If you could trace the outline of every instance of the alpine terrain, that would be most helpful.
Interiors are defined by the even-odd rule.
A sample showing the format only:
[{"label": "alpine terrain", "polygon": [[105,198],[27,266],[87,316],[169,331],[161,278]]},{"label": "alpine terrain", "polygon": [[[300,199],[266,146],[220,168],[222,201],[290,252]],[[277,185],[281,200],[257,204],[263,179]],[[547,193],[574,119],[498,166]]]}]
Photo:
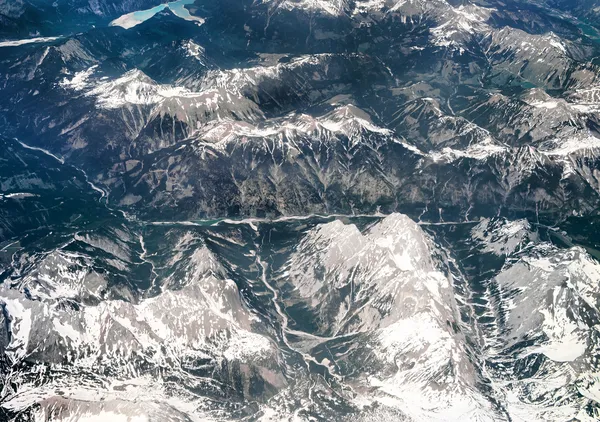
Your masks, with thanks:
[{"label": "alpine terrain", "polygon": [[0,421],[198,422],[202,421],[321,422],[600,421],[600,0],[172,0],[0,0]]}]

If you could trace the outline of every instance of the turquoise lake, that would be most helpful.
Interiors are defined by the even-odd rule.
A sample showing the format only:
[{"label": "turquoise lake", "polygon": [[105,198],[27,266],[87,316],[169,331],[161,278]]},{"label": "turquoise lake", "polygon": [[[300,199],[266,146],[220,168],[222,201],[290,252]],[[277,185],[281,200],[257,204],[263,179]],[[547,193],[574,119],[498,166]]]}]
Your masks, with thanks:
[{"label": "turquoise lake", "polygon": [[162,4],[150,9],[128,13],[116,19],[109,24],[112,26],[120,26],[127,29],[135,26],[149,19],[159,12],[168,7],[176,16],[186,20],[202,22],[202,19],[191,15],[185,6],[189,4],[193,4],[195,0],[178,0],[176,1]]}]

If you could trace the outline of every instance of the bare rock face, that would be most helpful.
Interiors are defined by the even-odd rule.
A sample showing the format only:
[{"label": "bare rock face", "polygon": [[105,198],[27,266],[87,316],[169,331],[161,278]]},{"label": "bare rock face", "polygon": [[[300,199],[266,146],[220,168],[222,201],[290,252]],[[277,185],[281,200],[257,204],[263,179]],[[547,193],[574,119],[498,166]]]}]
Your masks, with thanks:
[{"label": "bare rock face", "polygon": [[[236,283],[229,278],[217,259],[206,247],[198,246],[185,262],[185,271],[180,275],[171,274],[164,279],[164,291],[156,296],[132,303],[124,300],[104,300],[96,304],[80,304],[66,297],[56,284],[64,280],[65,276],[44,272],[51,265],[62,265],[41,260],[37,276],[46,281],[45,287],[54,284],[53,294],[43,298],[33,298],[34,290],[25,288],[25,294],[12,289],[3,291],[2,305],[10,340],[4,347],[7,359],[24,370],[19,374],[9,375],[10,382],[22,382],[42,369],[45,383],[41,387],[20,395],[9,406],[25,406],[35,403],[41,404],[44,413],[71,419],[86,413],[105,412],[133,416],[143,408],[119,398],[119,388],[127,390],[130,382],[142,395],[146,389],[159,388],[163,393],[153,393],[161,402],[148,402],[156,408],[144,410],[152,420],[162,413],[168,414],[169,397],[192,394],[185,388],[208,388],[215,397],[233,394],[240,399],[267,398],[288,383],[280,368],[281,358],[261,319],[250,311],[242,301]],[[56,389],[77,387],[60,375],[61,368],[70,367],[68,379],[89,379],[89,385],[72,391],[67,399],[52,395]],[[85,400],[85,394],[94,394],[95,400],[108,400],[100,406],[78,404],[78,400]],[[178,243],[185,244],[191,236],[188,232]],[[183,414],[171,420],[189,420]],[[40,393],[45,400],[39,403]],[[173,380],[179,380],[171,387]]]},{"label": "bare rock face", "polygon": [[[330,343],[333,356],[323,360],[333,365],[332,373],[338,373],[364,399],[402,410],[410,419],[423,420],[459,420],[467,415],[470,420],[494,420],[494,408],[477,388],[478,376],[476,368],[469,359],[464,334],[459,327],[459,314],[447,269],[435,253],[434,244],[418,225],[402,214],[391,214],[362,233],[353,225],[345,225],[338,220],[312,229],[302,240],[284,268],[280,279],[293,286],[285,307],[296,310],[315,325],[314,333],[322,337],[325,342],[317,347],[326,349]],[[345,342],[352,342],[353,346],[346,348]]]},{"label": "bare rock face", "polygon": [[[77,240],[95,248],[80,248],[77,255],[64,249],[40,256],[22,256],[32,264],[22,281],[15,271],[9,278],[17,281],[2,288],[4,326],[3,354],[14,370],[6,376],[11,386],[5,406],[6,411],[67,420],[87,415],[100,417],[145,415],[148,419],[193,420],[200,418],[240,418],[247,415],[280,420],[338,417],[386,418],[392,415],[409,420],[464,420],[500,420],[527,416],[535,419],[580,417],[583,409],[594,409],[598,311],[598,263],[581,247],[561,249],[542,239],[529,222],[492,219],[466,224],[420,225],[401,213],[382,217],[354,217],[351,221],[322,217],[270,220],[222,221],[204,225],[167,222],[147,227],[130,220],[130,237],[122,230],[118,244],[109,240],[118,231],[91,233]],[[99,249],[113,256],[105,263],[129,262],[120,269],[131,276],[146,270],[152,284],[144,290],[123,288],[105,268],[92,270],[89,255],[97,255]],[[471,263],[480,262],[481,274]],[[558,406],[558,397],[570,397]]]},{"label": "bare rock face", "polygon": [[[492,227],[486,222],[488,233],[485,239],[480,236],[481,228],[476,228],[474,234],[491,254],[506,254],[509,263],[488,283],[486,292],[480,300],[491,305],[485,314],[487,320],[481,331],[484,342],[483,355],[491,378],[498,380],[515,379],[502,387],[508,413],[516,417],[551,418],[563,419],[584,417],[580,408],[596,405],[589,401],[595,393],[595,358],[590,359],[596,352],[596,326],[598,319],[598,263],[579,246],[561,250],[550,244],[532,238],[525,222],[495,222]],[[559,404],[555,401],[558,396],[569,398]]]}]

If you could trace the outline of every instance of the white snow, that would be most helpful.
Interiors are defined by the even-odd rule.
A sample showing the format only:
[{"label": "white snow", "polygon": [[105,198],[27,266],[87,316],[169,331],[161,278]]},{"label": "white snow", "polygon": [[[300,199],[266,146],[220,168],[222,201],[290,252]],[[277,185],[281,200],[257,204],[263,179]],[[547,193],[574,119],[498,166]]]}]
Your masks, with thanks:
[{"label": "white snow", "polygon": [[6,350],[6,354],[9,356],[13,356],[13,360],[17,361],[25,357],[30,350],[29,349],[30,336],[32,328],[33,318],[31,309],[27,308],[17,301],[5,300],[0,297],[0,303],[4,305],[6,311],[10,317],[10,325],[12,334],[11,339],[11,350]]},{"label": "white snow", "polygon": [[22,199],[34,197],[38,197],[39,195],[31,193],[25,192],[16,192],[18,193],[0,194],[0,199],[8,198],[11,199]]},{"label": "white snow", "polygon": [[440,25],[431,29],[433,37],[432,42],[436,45],[443,47],[454,47],[463,52],[465,41],[469,40],[474,34],[486,34],[491,31],[490,27],[486,23],[494,9],[481,7],[473,5],[461,5],[458,7],[448,7],[446,13],[443,13],[440,19]]},{"label": "white snow", "polygon": [[20,145],[26,149],[37,151],[41,152],[53,158],[62,164],[64,164],[64,160],[61,158],[42,148],[36,147],[31,146],[24,143],[17,139],[15,139]]},{"label": "white snow", "polygon": [[[523,376],[514,369],[506,368],[492,379],[506,399],[508,411],[513,419],[529,418],[533,420],[568,420],[575,419],[588,400],[576,392],[596,370],[588,358],[594,351],[594,344],[588,340],[595,336],[593,323],[588,320],[586,307],[595,308],[600,292],[600,264],[588,255],[583,248],[561,249],[549,243],[539,243],[529,247],[527,253],[519,259],[508,261],[500,274],[495,277],[497,291],[492,300],[499,305],[502,318],[501,330],[486,332],[488,348],[487,359],[500,363],[506,362],[506,350],[520,344],[519,359],[524,363],[526,357],[533,354],[543,354],[548,358],[541,367]],[[525,346],[519,343],[526,339],[532,341]],[[533,400],[540,397],[548,397],[543,400]],[[563,400],[555,401],[559,394]],[[506,383],[507,377],[515,378]]]},{"label": "white snow", "polygon": [[339,16],[345,9],[348,5],[346,0],[284,0],[279,2],[272,0],[262,0],[263,3],[272,3],[275,7],[287,10],[294,10],[296,9],[310,11],[319,11],[332,16]]},{"label": "white snow", "polygon": [[590,134],[591,135],[572,137],[565,139],[558,139],[550,141],[544,144],[543,149],[540,149],[541,152],[550,156],[565,156],[584,151],[594,151],[598,154],[600,154],[600,139]]},{"label": "white snow", "polygon": [[542,101],[538,102],[531,102],[530,105],[532,105],[538,108],[553,109],[554,109],[558,106],[558,102],[556,101]]},{"label": "white snow", "polygon": [[435,161],[441,161],[452,162],[462,158],[469,158],[477,160],[484,160],[489,157],[507,152],[508,148],[495,142],[490,137],[481,142],[470,145],[465,149],[462,150],[448,147],[445,147],[438,151],[431,152],[429,155]]},{"label": "white snow", "polygon": [[168,85],[160,85],[148,77],[142,72],[136,69],[128,72],[122,76],[114,80],[98,84],[95,88],[88,92],[86,95],[95,96],[99,107],[109,109],[124,107],[129,104],[142,105],[153,105],[167,98],[193,94],[188,89],[181,87],[176,87]]},{"label": "white snow", "polygon": [[61,417],[56,421],[59,422],[105,422],[109,421],[114,422],[148,422],[148,418],[144,415],[134,416],[125,415],[109,411],[103,411],[93,414],[89,413],[77,414],[73,416]]},{"label": "white snow", "polygon": [[567,310],[563,307],[559,307],[556,314],[551,313],[550,311],[545,309],[541,310],[544,316],[544,322],[541,328],[549,338],[548,344],[541,345],[537,351],[544,354],[549,358],[555,361],[562,362],[569,362],[575,360],[584,354],[587,348],[586,339],[579,331],[577,325],[567,317]]},{"label": "white snow", "polygon": [[197,60],[202,63],[202,61],[204,57],[205,49],[200,45],[190,40],[188,40],[183,44],[183,48],[187,51],[188,56],[193,57]]},{"label": "white snow", "polygon": [[[61,307],[52,299],[30,300],[17,291],[3,287],[0,297],[10,319],[11,334],[10,354],[16,363],[34,348],[42,353],[49,353],[53,344],[63,345],[68,349],[63,355],[70,358],[73,380],[69,381],[69,374],[38,386],[26,384],[19,389],[20,394],[2,405],[8,408],[19,408],[54,397],[56,389],[72,388],[71,394],[84,399],[87,385],[79,385],[81,378],[76,374],[92,370],[99,365],[106,366],[109,361],[121,380],[139,375],[131,362],[135,356],[143,355],[148,364],[177,370],[180,359],[200,358],[219,361],[223,360],[249,362],[258,359],[272,357],[276,352],[269,338],[251,331],[254,324],[261,321],[242,302],[236,284],[225,276],[225,271],[218,261],[206,247],[189,243],[195,241],[183,235],[181,242],[196,248],[189,259],[185,273],[176,279],[167,276],[166,285],[176,284],[182,287],[176,290],[167,289],[158,295],[135,304],[119,300],[105,300],[96,306],[81,304],[78,310]],[[113,409],[104,408],[103,413],[93,403],[108,403],[111,394],[91,380],[90,385],[96,393],[85,402],[92,407],[89,412],[77,404],[73,417],[93,419],[112,416],[110,412],[131,417],[151,414],[141,413],[135,406],[136,396],[116,394],[125,403]],[[284,382],[280,375],[273,371],[271,382]],[[141,397],[142,403],[152,398],[145,389]],[[146,402],[151,406],[157,406],[158,402]],[[46,283],[57,283],[48,277]],[[32,333],[33,319],[36,331]],[[157,379],[158,388],[163,384]],[[191,411],[198,414],[192,406]]]},{"label": "white snow", "polygon": [[522,247],[530,234],[531,230],[531,224],[525,219],[510,221],[503,220],[494,222],[487,218],[483,220],[471,230],[472,237],[484,244],[484,251],[493,253],[497,255],[510,255]]},{"label": "white snow", "polygon": [[559,50],[563,53],[567,53],[566,47],[564,45],[561,41],[560,37],[556,36],[554,33],[550,33],[550,34],[547,38],[550,45]]},{"label": "white snow", "polygon": [[4,41],[0,41],[0,47],[14,47],[27,44],[34,43],[42,43],[54,41],[59,39],[62,37],[36,37],[38,38],[33,38],[17,40]]},{"label": "white snow", "polygon": [[[430,421],[493,420],[491,407],[480,393],[470,387],[474,373],[463,348],[463,340],[447,324],[455,318],[450,284],[445,274],[438,270],[431,253],[434,246],[418,225],[407,217],[399,214],[391,214],[373,225],[363,233],[353,224],[344,224],[338,220],[316,226],[307,233],[291,256],[282,278],[293,285],[295,294],[303,299],[302,303],[327,319],[322,323],[329,329],[336,327],[334,336],[360,332],[375,336],[377,341],[363,340],[355,347],[368,349],[373,360],[386,368],[354,382],[353,386],[360,396],[354,399],[364,404],[389,406],[409,415],[414,421]],[[348,297],[338,297],[342,288],[351,292]],[[336,298],[329,309],[330,295]],[[453,367],[447,374],[443,368]],[[351,316],[353,322],[345,326]]]},{"label": "white snow", "polygon": [[89,86],[88,80],[95,71],[98,65],[95,65],[86,70],[75,73],[70,79],[66,77],[61,81],[59,82],[59,86],[72,89],[76,91],[81,91]]}]

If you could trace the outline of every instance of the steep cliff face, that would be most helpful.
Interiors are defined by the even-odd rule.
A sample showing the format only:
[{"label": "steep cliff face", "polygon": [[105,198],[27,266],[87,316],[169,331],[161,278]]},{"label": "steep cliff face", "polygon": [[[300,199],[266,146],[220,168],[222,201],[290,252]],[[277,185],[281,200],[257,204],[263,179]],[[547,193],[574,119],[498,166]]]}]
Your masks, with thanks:
[{"label": "steep cliff face", "polygon": [[[404,215],[392,214],[373,225],[363,233],[353,224],[345,225],[340,220],[318,226],[307,233],[282,269],[280,275],[286,308],[304,326],[313,325],[309,333],[319,335],[323,342],[317,347],[325,357],[325,350],[331,350],[331,357],[325,359],[359,395],[355,400],[371,401],[401,411],[412,420],[494,420],[495,409],[478,388],[480,380],[476,365],[469,357],[470,352],[464,332],[460,327],[459,312],[448,272],[433,242],[418,225]],[[292,332],[301,339],[304,333]]]},{"label": "steep cliff face", "polygon": [[[596,347],[598,312],[598,263],[581,247],[563,249],[539,240],[527,222],[496,222],[479,223],[472,232],[477,245],[492,254],[506,257],[506,262],[500,272],[487,280],[485,290],[476,300],[481,308],[476,311],[486,323],[481,326],[483,353],[490,378],[501,384],[508,412],[516,418],[532,417],[536,420],[551,419],[587,418],[586,414],[580,409],[595,405],[596,381],[593,368],[597,365],[593,357]],[[566,399],[557,404],[558,396]],[[508,384],[505,379],[515,379]]]},{"label": "steep cliff face", "polygon": [[[318,217],[282,220],[221,221],[205,224],[181,223],[141,224],[130,220],[122,227],[77,234],[65,245],[42,252],[16,253],[27,266],[8,272],[2,291],[4,357],[13,369],[7,376],[11,386],[3,409],[11,414],[26,412],[69,419],[87,415],[146,415],[150,420],[235,419],[252,414],[264,420],[325,419],[332,416],[416,420],[505,420],[528,417],[534,420],[593,417],[597,414],[596,387],[599,264],[582,247],[560,248],[542,239],[545,235],[524,220],[493,219],[471,224],[420,225],[401,213],[382,217],[358,217],[348,220]],[[117,273],[136,283],[127,288]]]}]

